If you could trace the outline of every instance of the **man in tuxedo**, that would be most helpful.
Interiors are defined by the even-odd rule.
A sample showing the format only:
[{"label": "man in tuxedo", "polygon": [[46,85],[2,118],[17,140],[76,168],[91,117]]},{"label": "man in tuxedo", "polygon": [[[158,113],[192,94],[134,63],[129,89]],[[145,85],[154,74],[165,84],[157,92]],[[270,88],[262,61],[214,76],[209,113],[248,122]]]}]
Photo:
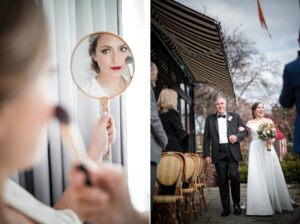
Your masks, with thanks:
[{"label": "man in tuxedo", "polygon": [[[298,51],[298,58],[289,63],[285,65],[283,77],[283,84],[282,91],[280,96],[279,101],[282,107],[292,108],[295,104],[296,106],[296,114],[294,134],[294,141],[293,148],[294,152],[300,154],[300,51]],[[298,39],[299,47],[300,45],[300,29],[299,32]]]},{"label": "man in tuxedo", "polygon": [[158,70],[156,66],[152,61],[151,64],[151,144],[151,197],[151,209],[153,209],[153,197],[155,189],[156,178],[157,168],[157,164],[159,163],[161,155],[161,151],[165,148],[168,142],[168,139],[166,135],[159,116],[158,113],[155,96],[154,92],[152,88],[154,89],[157,78]]},{"label": "man in tuxedo", "polygon": [[214,100],[216,112],[206,118],[204,136],[203,141],[204,157],[207,165],[214,163],[217,172],[219,188],[223,210],[221,216],[225,217],[230,214],[230,207],[229,186],[228,179],[231,179],[231,192],[234,205],[234,212],[237,216],[241,214],[240,201],[240,186],[238,166],[240,160],[242,160],[242,156],[240,148],[240,142],[246,137],[248,133],[239,115],[235,113],[226,112],[226,101],[225,97],[221,95],[217,95]]}]

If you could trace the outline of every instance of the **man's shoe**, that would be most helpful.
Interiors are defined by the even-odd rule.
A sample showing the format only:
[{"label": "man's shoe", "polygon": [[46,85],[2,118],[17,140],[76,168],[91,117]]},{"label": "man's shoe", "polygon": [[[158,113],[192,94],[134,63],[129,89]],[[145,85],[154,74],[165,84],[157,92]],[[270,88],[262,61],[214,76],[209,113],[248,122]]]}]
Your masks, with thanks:
[{"label": "man's shoe", "polygon": [[227,217],[230,213],[230,211],[226,211],[224,210],[221,214],[222,217]]},{"label": "man's shoe", "polygon": [[241,215],[242,211],[241,213],[241,208],[239,204],[234,204],[234,211],[235,215]]}]

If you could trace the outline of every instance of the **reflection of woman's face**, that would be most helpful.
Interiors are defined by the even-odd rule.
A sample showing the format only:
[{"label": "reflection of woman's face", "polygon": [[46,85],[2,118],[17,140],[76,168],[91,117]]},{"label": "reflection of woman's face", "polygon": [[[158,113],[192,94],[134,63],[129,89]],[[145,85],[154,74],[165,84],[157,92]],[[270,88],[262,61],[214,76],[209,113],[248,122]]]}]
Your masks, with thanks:
[{"label": "reflection of woman's face", "polygon": [[119,78],[124,73],[124,69],[125,69],[127,65],[125,61],[126,59],[129,55],[129,50],[127,45],[119,38],[115,36],[107,34],[102,34],[98,39],[96,49],[94,55],[93,53],[93,58],[97,63],[100,68],[100,74],[107,75],[111,77]]},{"label": "reflection of woman's face", "polygon": [[255,112],[255,116],[259,118],[263,117],[264,115],[264,105],[263,104],[259,104],[256,109]]},{"label": "reflection of woman's face", "polygon": [[34,164],[38,147],[45,127],[47,122],[51,117],[53,112],[53,104],[49,101],[48,92],[49,81],[45,73],[49,73],[49,67],[45,66],[40,72],[45,74],[41,74],[34,80],[21,92],[19,96],[4,104],[1,111],[0,119],[1,155],[0,161],[6,168],[13,169],[17,168],[22,169],[30,167]]}]

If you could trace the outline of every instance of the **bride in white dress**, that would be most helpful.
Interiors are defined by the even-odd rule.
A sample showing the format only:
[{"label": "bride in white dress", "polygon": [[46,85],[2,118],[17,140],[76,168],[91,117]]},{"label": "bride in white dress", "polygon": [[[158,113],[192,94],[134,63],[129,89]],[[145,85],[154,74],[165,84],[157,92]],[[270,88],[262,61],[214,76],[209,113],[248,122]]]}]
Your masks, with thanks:
[{"label": "bride in white dress", "polygon": [[[272,215],[276,212],[289,211],[293,211],[293,210],[289,194],[284,177],[278,157],[272,145],[271,151],[268,151],[266,142],[258,139],[257,133],[258,126],[264,122],[268,122],[273,123],[273,121],[264,117],[264,105],[258,101],[252,107],[253,120],[249,120],[246,125],[249,129],[249,132],[252,138],[249,149],[248,170],[247,196],[246,209],[246,215]],[[270,143],[274,143],[274,139],[269,141]]]}]

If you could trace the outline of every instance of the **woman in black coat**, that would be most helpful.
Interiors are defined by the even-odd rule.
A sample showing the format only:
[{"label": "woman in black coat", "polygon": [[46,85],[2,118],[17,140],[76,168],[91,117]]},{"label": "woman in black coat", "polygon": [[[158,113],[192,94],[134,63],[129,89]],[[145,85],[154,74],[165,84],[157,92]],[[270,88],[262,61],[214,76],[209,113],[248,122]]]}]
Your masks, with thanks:
[{"label": "woman in black coat", "polygon": [[158,108],[164,129],[167,135],[168,139],[168,143],[165,151],[175,151],[184,153],[189,151],[188,140],[189,140],[189,136],[183,128],[181,121],[180,116],[177,110],[178,94],[172,89],[165,89],[161,91],[158,100]]}]

